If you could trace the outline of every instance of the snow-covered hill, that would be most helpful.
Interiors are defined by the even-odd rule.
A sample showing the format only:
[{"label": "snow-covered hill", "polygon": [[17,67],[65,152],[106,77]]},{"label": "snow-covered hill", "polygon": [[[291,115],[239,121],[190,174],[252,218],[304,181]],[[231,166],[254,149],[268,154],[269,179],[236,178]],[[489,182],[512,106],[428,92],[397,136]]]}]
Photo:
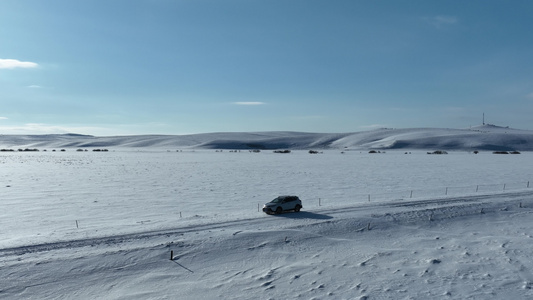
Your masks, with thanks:
[{"label": "snow-covered hill", "polygon": [[533,131],[515,129],[490,125],[483,125],[464,129],[418,128],[406,129],[390,129],[386,128],[368,131],[345,133],[315,133],[293,132],[255,132],[211,133],[187,135],[142,135],[99,137],[87,135],[71,134],[36,135],[0,135],[0,147],[7,148],[88,148],[103,147],[134,148],[140,147],[163,148],[229,149],[341,149],[345,150],[376,149],[418,149],[429,150],[433,149],[444,150],[504,150],[533,151]]}]

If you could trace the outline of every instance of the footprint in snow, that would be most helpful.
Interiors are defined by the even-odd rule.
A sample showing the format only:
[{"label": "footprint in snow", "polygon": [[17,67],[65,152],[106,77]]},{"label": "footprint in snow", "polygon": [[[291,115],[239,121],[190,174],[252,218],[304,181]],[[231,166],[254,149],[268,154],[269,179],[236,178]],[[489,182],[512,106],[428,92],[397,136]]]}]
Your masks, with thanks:
[{"label": "footprint in snow", "polygon": [[275,271],[275,269],[270,269],[272,270],[269,270],[267,274],[259,278],[260,280],[269,279],[272,277]]},{"label": "footprint in snow", "polygon": [[270,286],[271,285],[273,281],[269,281],[265,282],[262,284],[260,285],[263,287]]}]

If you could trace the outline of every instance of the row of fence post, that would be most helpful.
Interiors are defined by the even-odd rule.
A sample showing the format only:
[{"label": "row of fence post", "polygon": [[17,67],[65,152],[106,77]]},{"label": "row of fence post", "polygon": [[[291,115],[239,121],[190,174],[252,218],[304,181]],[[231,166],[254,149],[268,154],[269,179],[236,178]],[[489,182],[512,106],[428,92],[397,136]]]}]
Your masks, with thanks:
[{"label": "row of fence post", "polygon": [[[414,190],[410,190],[410,194],[409,198],[413,198],[413,196]],[[447,197],[449,189],[447,186],[445,189],[445,193],[444,193]],[[321,206],[322,204],[321,198],[318,198],[318,206]],[[507,186],[507,184],[503,184],[503,188],[502,191],[505,191]],[[368,202],[371,202],[371,194],[368,194]],[[476,185],[476,194],[479,190],[479,185]],[[528,181],[526,187],[529,188],[530,188],[530,181]],[[258,205],[258,212],[259,210],[259,203]]]}]

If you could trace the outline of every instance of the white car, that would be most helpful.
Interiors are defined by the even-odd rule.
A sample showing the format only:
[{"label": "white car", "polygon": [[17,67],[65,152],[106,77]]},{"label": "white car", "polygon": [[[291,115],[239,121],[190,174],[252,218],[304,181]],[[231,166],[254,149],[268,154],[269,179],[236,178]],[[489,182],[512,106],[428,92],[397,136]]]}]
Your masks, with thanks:
[{"label": "white car", "polygon": [[265,204],[263,208],[263,212],[270,214],[274,213],[279,214],[284,211],[288,211],[292,210],[298,213],[302,207],[302,201],[296,196],[280,196]]}]

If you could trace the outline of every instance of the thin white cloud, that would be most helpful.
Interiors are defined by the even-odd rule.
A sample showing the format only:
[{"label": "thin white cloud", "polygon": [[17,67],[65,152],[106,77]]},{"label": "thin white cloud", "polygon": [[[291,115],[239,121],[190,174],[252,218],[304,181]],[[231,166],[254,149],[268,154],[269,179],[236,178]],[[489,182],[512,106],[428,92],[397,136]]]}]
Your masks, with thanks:
[{"label": "thin white cloud", "polygon": [[[7,126],[0,126],[0,131],[4,134],[23,134],[21,135],[30,134],[54,134],[77,133],[83,133],[90,132],[100,128],[90,127],[73,127],[52,125],[48,124],[36,123],[27,123],[27,124]],[[6,118],[0,117],[0,119],[8,119]]]},{"label": "thin white cloud", "polygon": [[423,20],[439,29],[448,26],[458,23],[458,19],[456,17],[452,16],[444,16],[440,15],[442,16],[428,17],[423,18]]},{"label": "thin white cloud", "polygon": [[374,129],[387,128],[387,126],[382,124],[372,124],[370,125],[366,125],[360,126],[360,128],[365,129]]},{"label": "thin white cloud", "polygon": [[296,119],[303,120],[311,120],[324,119],[328,117],[321,115],[306,115],[304,116],[297,116],[293,117]]},{"label": "thin white cloud", "polygon": [[30,85],[26,87],[28,88],[37,89],[42,88],[42,86],[36,85]]},{"label": "thin white cloud", "polygon": [[0,126],[0,131],[10,134],[38,134],[59,133],[69,133],[68,129],[63,127],[45,124],[35,123],[28,123],[28,124],[8,126]]},{"label": "thin white cloud", "polygon": [[[144,134],[153,134],[153,132],[144,132],[141,130],[146,130],[147,125],[154,125],[162,127],[166,124],[161,123],[159,124],[154,123],[146,124],[126,124],[128,125],[121,124],[111,127],[99,127],[87,125],[58,125],[39,123],[29,123],[25,124],[0,126],[0,133],[3,134],[26,135],[35,134],[64,134],[68,133],[85,134],[97,136],[114,136],[121,135]],[[184,134],[193,134],[191,133],[181,133]]]},{"label": "thin white cloud", "polygon": [[33,62],[27,62],[21,61],[14,59],[0,59],[0,69],[6,69],[25,68],[34,68],[38,67],[38,64]]},{"label": "thin white cloud", "polygon": [[531,99],[533,99],[533,92],[531,94],[530,92],[527,96],[526,94],[526,98]]},{"label": "thin white cloud", "polygon": [[233,104],[238,105],[246,105],[250,106],[259,105],[264,105],[267,103],[261,102],[233,102]]},{"label": "thin white cloud", "polygon": [[0,117],[0,120],[6,120],[9,118],[5,117]]}]

